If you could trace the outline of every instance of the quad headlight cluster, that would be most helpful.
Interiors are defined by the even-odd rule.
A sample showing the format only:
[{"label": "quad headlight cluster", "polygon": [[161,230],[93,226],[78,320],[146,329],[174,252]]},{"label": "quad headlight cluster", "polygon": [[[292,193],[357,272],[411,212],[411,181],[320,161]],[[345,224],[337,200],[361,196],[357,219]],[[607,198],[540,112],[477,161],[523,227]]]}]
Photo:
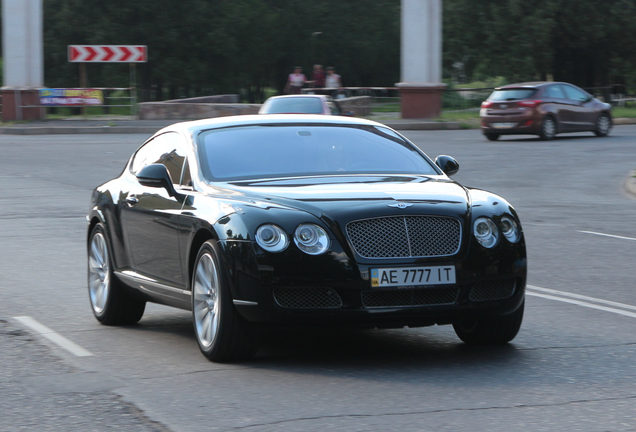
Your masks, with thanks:
[{"label": "quad headlight cluster", "polygon": [[[294,242],[300,250],[310,255],[319,255],[327,251],[330,246],[330,240],[326,231],[318,225],[308,223],[299,225],[296,229],[294,235]],[[265,250],[271,252],[283,252],[288,246],[290,241],[285,231],[276,225],[272,224],[266,224],[259,227],[256,233],[256,242]]]},{"label": "quad headlight cluster", "polygon": [[505,216],[500,219],[500,229],[491,218],[481,217],[476,220],[473,225],[473,233],[475,237],[481,245],[487,248],[491,248],[495,246],[499,239],[500,235],[503,235],[509,242],[514,243],[518,242],[520,238],[520,232],[518,224],[512,217]]}]

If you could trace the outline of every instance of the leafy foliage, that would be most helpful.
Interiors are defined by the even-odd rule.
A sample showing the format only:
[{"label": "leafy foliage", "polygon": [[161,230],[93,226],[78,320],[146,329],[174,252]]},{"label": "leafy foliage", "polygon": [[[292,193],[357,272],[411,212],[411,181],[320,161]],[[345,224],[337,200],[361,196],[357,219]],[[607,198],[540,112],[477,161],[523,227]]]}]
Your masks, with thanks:
[{"label": "leafy foliage", "polygon": [[[89,2],[81,0],[44,0],[44,16],[46,84],[50,86],[76,86],[79,81],[79,67],[67,62],[67,46],[74,44],[136,44],[148,46],[149,63],[136,65],[143,99],[159,99],[243,92],[248,100],[261,100],[265,87],[283,88],[288,75],[295,65],[302,65],[308,78],[314,63],[335,66],[346,86],[390,86],[399,80],[399,22],[400,0],[324,0],[309,3],[286,0],[112,0],[105,2]],[[128,66],[120,64],[87,64],[87,73],[90,85],[104,87],[129,86]]]},{"label": "leafy foliage", "polygon": [[463,62],[467,78],[480,80],[501,75],[513,82],[552,78],[585,86],[604,85],[614,82],[633,84],[636,79],[634,68],[636,47],[628,41],[636,29],[636,0],[537,0],[530,2],[522,0],[444,0],[444,63],[448,76],[453,69],[453,64]]}]

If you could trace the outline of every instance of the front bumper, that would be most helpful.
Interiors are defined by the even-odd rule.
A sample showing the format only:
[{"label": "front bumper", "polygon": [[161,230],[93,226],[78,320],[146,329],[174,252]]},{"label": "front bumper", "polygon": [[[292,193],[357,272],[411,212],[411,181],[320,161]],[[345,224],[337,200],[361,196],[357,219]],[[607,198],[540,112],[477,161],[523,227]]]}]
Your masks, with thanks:
[{"label": "front bumper", "polygon": [[[345,326],[368,328],[414,327],[438,324],[449,324],[460,319],[481,318],[493,318],[513,313],[524,301],[527,267],[523,237],[518,244],[503,244],[492,250],[485,250],[475,245],[463,257],[450,260],[442,258],[395,261],[380,260],[374,263],[360,263],[350,260],[341,249],[321,256],[309,256],[293,249],[281,254],[260,253],[251,242],[223,242],[232,276],[232,292],[237,310],[249,322],[272,325]],[[370,276],[371,268],[411,266],[454,265],[456,270],[456,284],[394,289],[371,288]]]}]

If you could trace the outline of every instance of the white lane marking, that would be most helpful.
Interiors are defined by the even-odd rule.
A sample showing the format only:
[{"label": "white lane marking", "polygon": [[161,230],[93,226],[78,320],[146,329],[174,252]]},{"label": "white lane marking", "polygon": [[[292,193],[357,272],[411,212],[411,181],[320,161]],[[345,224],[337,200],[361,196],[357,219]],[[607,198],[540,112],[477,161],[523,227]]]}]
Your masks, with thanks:
[{"label": "white lane marking", "polygon": [[614,238],[626,240],[636,241],[636,238],[621,236],[608,234],[596,232],[588,231],[580,231],[578,232],[584,233]]},{"label": "white lane marking", "polygon": [[78,345],[44,325],[29,316],[20,316],[13,318],[24,325],[62,348],[79,357],[93,356],[94,354]]},{"label": "white lane marking", "polygon": [[561,291],[539,287],[537,286],[527,285],[527,288],[535,290],[544,292],[550,294],[588,301],[612,306],[632,310],[636,310],[636,306],[596,298],[578,294]]},{"label": "white lane marking", "polygon": [[609,312],[634,318],[636,318],[636,313],[621,310],[602,306],[576,300],[572,299],[563,298],[554,296],[530,292],[526,292],[527,295],[544,298],[573,304],[581,306],[595,309]]}]

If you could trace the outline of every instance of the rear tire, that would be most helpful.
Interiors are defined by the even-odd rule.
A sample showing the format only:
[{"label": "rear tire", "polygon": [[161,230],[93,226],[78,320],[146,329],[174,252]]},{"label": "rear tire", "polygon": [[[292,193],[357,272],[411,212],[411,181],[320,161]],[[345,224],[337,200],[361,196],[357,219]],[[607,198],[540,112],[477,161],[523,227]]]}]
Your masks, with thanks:
[{"label": "rear tire", "polygon": [[483,135],[490,141],[496,141],[500,138],[500,134],[492,133],[487,133]]},{"label": "rear tire", "polygon": [[515,338],[520,328],[523,318],[525,300],[518,309],[513,314],[494,320],[470,320],[460,321],[452,324],[458,337],[465,343],[473,345],[489,345],[506,344]]},{"label": "rear tire", "polygon": [[209,241],[202,245],[196,259],[191,280],[193,325],[199,347],[204,356],[211,361],[220,362],[240,361],[252,358],[256,352],[257,347],[254,332],[237,312],[234,307],[228,282],[228,273],[224,264],[220,259],[221,254],[217,242]]},{"label": "rear tire", "polygon": [[146,302],[133,296],[126,286],[116,278],[113,272],[113,263],[105,226],[99,222],[93,229],[89,238],[88,247],[88,282],[89,298],[94,315],[99,322],[105,325],[127,325],[137,323],[143,316]]},{"label": "rear tire", "polygon": [[604,113],[598,117],[596,124],[596,129],[594,130],[594,134],[599,137],[604,137],[608,135],[612,126],[612,122],[610,117]]},{"label": "rear tire", "polygon": [[540,133],[539,135],[542,140],[553,140],[557,133],[557,124],[553,117],[548,115],[544,119],[542,123]]}]

